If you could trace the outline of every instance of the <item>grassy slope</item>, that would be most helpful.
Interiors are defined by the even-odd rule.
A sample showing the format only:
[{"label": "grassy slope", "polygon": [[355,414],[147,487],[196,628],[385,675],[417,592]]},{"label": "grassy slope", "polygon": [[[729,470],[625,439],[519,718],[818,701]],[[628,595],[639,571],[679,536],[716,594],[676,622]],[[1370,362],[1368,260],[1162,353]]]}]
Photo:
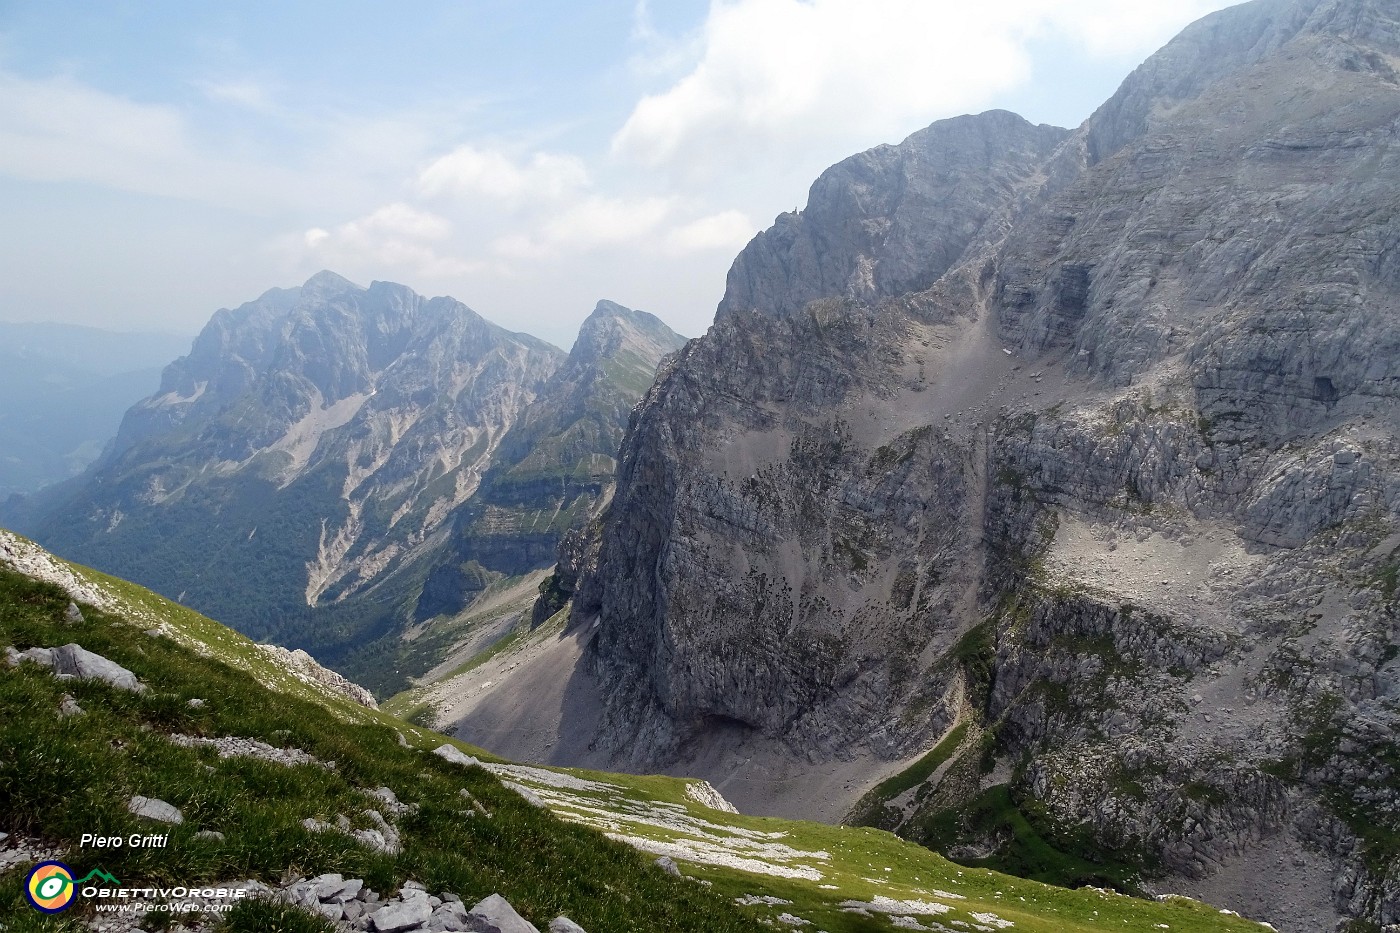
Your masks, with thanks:
[{"label": "grassy slope", "polygon": [[[99,865],[124,881],[194,882],[253,877],[275,882],[287,869],[308,875],[331,870],[365,878],[375,890],[392,891],[409,878],[472,901],[498,891],[539,925],[564,912],[591,930],[751,930],[754,922],[706,888],[664,875],[632,849],[531,807],[482,769],[454,766],[423,752],[446,739],[352,704],[324,706],[263,688],[251,675],[182,646],[85,605],[86,622],[72,627],[59,622],[69,599],[60,589],[0,570],[0,643],[23,647],[77,642],[130,668],[152,689],[140,696],[95,683],[58,681],[35,665],[0,672],[0,829],[41,839],[66,853],[80,872]],[[405,849],[396,858],[374,853],[338,833],[311,834],[299,825],[305,816],[331,820],[341,813],[368,827],[360,813],[374,804],[362,791],[384,785],[420,809],[401,820]],[[126,811],[126,801],[138,793],[176,804],[185,816],[166,849],[78,850],[75,845],[83,832],[124,835],[153,829]],[[247,758],[220,759],[209,750],[177,747],[163,736],[172,732],[207,736],[240,735],[306,751],[338,767],[284,766]],[[8,929],[59,929],[74,912],[48,919],[25,908],[21,893],[22,871],[0,877],[0,915],[23,922]],[[491,820],[464,816],[463,786],[495,814]],[[87,714],[62,720],[56,710],[63,692],[74,696]],[[223,842],[195,841],[192,836],[203,828],[225,833]],[[194,696],[208,702],[202,710],[185,705]],[[399,746],[400,731],[411,747]]]},{"label": "grassy slope", "polygon": [[[111,615],[84,605],[87,622],[72,627],[59,621],[69,598],[58,588],[0,570],[0,646],[56,645],[75,641],[132,669],[152,690],[137,696],[94,683],[56,681],[42,668],[0,669],[0,830],[39,838],[64,851],[80,872],[99,865],[123,880],[209,881],[251,876],[274,882],[288,869],[308,875],[333,870],[365,878],[375,890],[391,891],[409,877],[471,899],[499,891],[542,928],[556,913],[567,913],[593,933],[629,930],[747,930],[787,910],[833,933],[895,929],[887,919],[845,913],[836,906],[847,897],[935,898],[938,890],[965,895],[943,922],[990,911],[1028,932],[1112,928],[1122,930],[1255,930],[1259,927],[1191,902],[1153,903],[1087,890],[1073,891],[959,866],[884,832],[719,813],[687,800],[684,779],[570,772],[613,788],[549,801],[562,820],[526,804],[483,769],[453,766],[423,752],[451,740],[334,696],[282,673],[240,635],[137,587],[74,566],[80,578],[100,584],[123,604]],[[666,876],[643,855],[579,822],[655,842],[707,835],[717,841],[765,832],[798,851],[830,855],[810,862],[822,875],[817,880],[793,880],[686,862],[684,872],[712,883],[708,887]],[[406,848],[396,858],[372,853],[338,834],[309,834],[299,824],[303,817],[356,816],[371,804],[362,791],[385,784],[420,810],[400,820]],[[75,846],[79,833],[151,831],[125,811],[125,800],[139,792],[180,806],[186,818],[164,850],[106,850],[97,858]],[[220,760],[209,750],[180,748],[162,738],[169,731],[208,736],[240,735],[306,751],[337,767],[284,766],[245,758]],[[8,931],[63,929],[74,913],[50,919],[21,908],[20,871],[0,876],[0,914],[23,918]],[[682,814],[690,834],[637,816],[651,806]],[[791,906],[735,908],[731,898],[744,894],[774,895],[794,902]],[[496,814],[492,820],[464,816],[463,786]],[[62,720],[55,711],[67,691],[89,712]],[[200,828],[226,833],[222,843],[192,840]],[[164,621],[174,637],[150,637],[141,631]],[[208,701],[202,710],[185,705],[194,696]],[[478,749],[452,743],[489,761]]]},{"label": "grassy slope", "polygon": [[[487,610],[476,612],[470,610],[452,619],[431,622],[423,635],[411,642],[405,643],[405,650],[419,652],[424,660],[439,659],[449,654],[452,648],[476,629],[495,625],[508,616],[518,616],[517,620],[496,639],[459,664],[430,681],[420,680],[416,685],[394,695],[381,705],[385,711],[420,725],[431,725],[434,715],[429,706],[434,687],[467,673],[500,656],[520,652],[561,631],[566,618],[565,614],[558,614],[536,629],[531,629],[530,611],[537,595],[537,586],[520,591],[519,597],[494,604]],[[530,576],[508,578],[495,586],[507,590]]]},{"label": "grassy slope", "polygon": [[[777,896],[793,904],[749,909],[761,918],[775,918],[784,911],[812,921],[812,929],[843,933],[897,929],[885,918],[869,918],[841,910],[840,903],[848,899],[868,901],[879,895],[901,900],[932,900],[954,908],[934,919],[962,930],[976,929],[976,914],[992,914],[1014,924],[1013,930],[1052,933],[1111,929],[1127,931],[1258,931],[1261,926],[1188,899],[1175,897],[1161,902],[1128,897],[1096,888],[1067,889],[950,862],[935,853],[883,831],[725,813],[698,806],[684,795],[686,781],[667,777],[612,774],[570,769],[553,769],[619,788],[612,792],[568,792],[551,798],[542,786],[533,785],[562,817],[659,842],[709,841],[754,833],[776,834],[770,840],[800,853],[778,865],[816,867],[819,879],[790,879],[683,861],[684,874],[711,881],[713,890],[731,898],[754,894]],[[656,802],[660,811],[684,804],[691,820],[703,820],[687,834],[637,811],[637,803]],[[963,895],[961,899],[945,897],[938,892]]]}]

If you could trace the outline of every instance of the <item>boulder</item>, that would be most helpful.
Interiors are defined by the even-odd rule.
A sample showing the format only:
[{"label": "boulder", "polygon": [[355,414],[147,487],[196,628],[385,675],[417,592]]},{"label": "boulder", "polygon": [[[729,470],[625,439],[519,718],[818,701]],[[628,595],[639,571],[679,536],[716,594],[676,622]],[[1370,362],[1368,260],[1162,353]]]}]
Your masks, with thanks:
[{"label": "boulder", "polygon": [[432,933],[456,933],[470,929],[468,922],[468,913],[464,905],[459,901],[449,901],[435,909],[426,929]]},{"label": "boulder", "polygon": [[410,900],[390,902],[371,914],[371,928],[379,933],[395,933],[422,925],[430,919],[432,912],[426,898],[414,898]]},{"label": "boulder", "polygon": [[63,614],[64,621],[69,624],[79,624],[83,622],[84,618],[79,608],[75,603],[70,601]]},{"label": "boulder", "polygon": [[587,933],[584,929],[567,917],[561,915],[550,922],[548,929],[549,933]]},{"label": "boulder", "polygon": [[327,873],[310,879],[310,884],[314,890],[316,898],[320,901],[331,901],[346,888],[347,882],[340,873]]},{"label": "boulder", "polygon": [[55,674],[72,676],[81,679],[91,679],[100,680],[118,688],[143,693],[147,688],[141,684],[132,672],[102,656],[87,650],[76,644],[70,644],[51,650]]},{"label": "boulder", "polygon": [[467,916],[467,929],[479,933],[540,933],[539,929],[520,916],[508,902],[500,894],[494,894],[477,903]]},{"label": "boulder", "polygon": [[22,660],[28,660],[45,667],[53,667],[53,653],[50,649],[39,647],[33,647],[21,652],[17,652],[12,648],[7,648],[7,658],[11,666],[17,666]]},{"label": "boulder", "polygon": [[179,809],[164,801],[139,795],[132,797],[128,804],[128,810],[135,815],[165,823],[178,824],[183,823],[183,817]]},{"label": "boulder", "polygon": [[433,753],[447,761],[465,766],[478,766],[482,763],[474,757],[466,754],[454,746],[446,743],[433,750]]},{"label": "boulder", "polygon": [[502,784],[516,793],[530,805],[539,808],[547,808],[547,804],[531,789],[515,782],[503,779]]}]

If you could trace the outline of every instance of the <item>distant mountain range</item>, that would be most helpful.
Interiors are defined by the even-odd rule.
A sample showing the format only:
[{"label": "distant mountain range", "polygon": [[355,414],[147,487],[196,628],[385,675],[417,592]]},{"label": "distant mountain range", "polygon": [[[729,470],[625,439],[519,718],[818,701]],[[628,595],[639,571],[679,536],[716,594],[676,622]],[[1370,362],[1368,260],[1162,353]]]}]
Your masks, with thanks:
[{"label": "distant mountain range", "polygon": [[[8,516],[56,552],[156,587],[252,634],[301,647],[384,696],[417,680],[384,707],[514,759],[603,770],[696,774],[745,811],[881,827],[977,868],[1145,894],[1187,893],[1292,931],[1385,929],[1400,922],[1400,16],[1393,0],[1257,0],[1203,18],[1150,58],[1078,129],[1038,126],[1002,110],[951,119],[834,164],[814,182],[805,209],[781,216],[736,257],[713,327],[685,344],[653,317],[602,302],[569,353],[489,324],[460,303],[380,282],[363,289],[328,273],[216,316],[152,396],[132,407],[110,452],[80,477],[12,505]],[[833,848],[847,851],[868,833],[835,833]]]},{"label": "distant mountain range", "polygon": [[425,299],[404,286],[378,282],[364,288],[324,271],[297,288],[271,290],[253,302],[215,314],[186,355],[165,368],[158,391],[130,408],[108,453],[83,476],[9,507],[11,524],[73,559],[134,579],[253,635],[308,649],[329,664],[364,658],[371,687],[396,682],[391,648],[405,627],[460,611],[494,581],[551,565],[562,534],[590,520],[611,488],[615,453],[631,407],[649,384],[659,360],[684,342],[653,316],[602,301],[584,323],[570,355],[532,337],[499,328],[452,298]]},{"label": "distant mountain range", "polygon": [[0,322],[0,443],[0,501],[15,493],[27,493],[77,475],[100,455],[105,445],[115,436],[125,410],[158,386],[162,367],[189,349],[190,337],[160,333],[122,333],[64,324]]}]

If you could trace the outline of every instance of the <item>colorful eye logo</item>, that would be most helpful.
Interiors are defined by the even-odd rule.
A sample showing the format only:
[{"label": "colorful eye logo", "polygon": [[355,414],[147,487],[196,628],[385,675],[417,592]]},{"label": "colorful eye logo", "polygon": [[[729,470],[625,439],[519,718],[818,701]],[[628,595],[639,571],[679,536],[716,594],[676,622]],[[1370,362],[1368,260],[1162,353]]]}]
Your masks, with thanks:
[{"label": "colorful eye logo", "polygon": [[28,875],[25,892],[28,900],[35,909],[46,913],[57,913],[69,908],[74,897],[74,879],[70,868],[61,862],[53,861],[46,861],[35,866]]}]

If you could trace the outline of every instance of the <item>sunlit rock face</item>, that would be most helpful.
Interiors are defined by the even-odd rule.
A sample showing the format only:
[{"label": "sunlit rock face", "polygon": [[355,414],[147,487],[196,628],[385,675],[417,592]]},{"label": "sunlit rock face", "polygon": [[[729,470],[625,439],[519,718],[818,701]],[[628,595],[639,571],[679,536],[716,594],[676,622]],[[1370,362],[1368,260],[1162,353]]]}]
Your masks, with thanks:
[{"label": "sunlit rock face", "polygon": [[[1100,850],[1147,866],[1171,885],[1241,909],[1261,909],[1292,879],[1304,924],[1351,916],[1382,924],[1400,919],[1394,852],[1400,688],[1394,555],[1400,543],[1397,387],[1400,383],[1400,27],[1394,5],[1360,0],[1257,2],[1206,17],[1142,66],[1085,125],[1070,133],[997,112],[937,123],[902,143],[854,156],[821,175],[804,211],[782,216],[736,259],[714,328],[666,364],[632,420],[621,450],[617,492],[591,550],[582,545],[572,624],[594,631],[583,661],[601,699],[594,747],[630,768],[696,769],[743,808],[745,771],[767,754],[815,771],[843,761],[868,761],[869,780],[844,785],[847,803],[960,722],[987,738],[996,770],[981,778],[982,750],[940,773],[940,785],[884,815],[887,824],[917,838],[921,817],[998,782],[1056,826],[1086,832]],[[801,796],[800,767],[786,792]]]}]

